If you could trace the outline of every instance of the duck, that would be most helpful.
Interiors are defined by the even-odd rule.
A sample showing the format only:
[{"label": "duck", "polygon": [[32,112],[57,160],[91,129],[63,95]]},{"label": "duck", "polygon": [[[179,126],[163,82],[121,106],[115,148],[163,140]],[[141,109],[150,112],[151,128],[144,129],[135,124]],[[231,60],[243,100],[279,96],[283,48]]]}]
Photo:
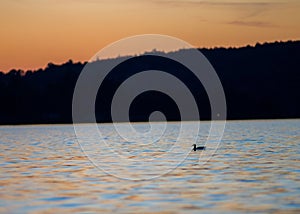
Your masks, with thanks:
[{"label": "duck", "polygon": [[197,147],[196,144],[193,144],[193,149],[194,151],[201,150],[205,150],[206,147],[205,146],[201,146]]}]

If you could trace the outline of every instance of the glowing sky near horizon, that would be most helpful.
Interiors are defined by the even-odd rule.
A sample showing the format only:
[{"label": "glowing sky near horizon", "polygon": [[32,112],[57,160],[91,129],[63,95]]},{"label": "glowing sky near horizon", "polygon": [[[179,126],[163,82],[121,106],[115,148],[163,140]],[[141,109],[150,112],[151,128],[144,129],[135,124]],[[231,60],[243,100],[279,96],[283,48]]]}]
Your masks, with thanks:
[{"label": "glowing sky near horizon", "polygon": [[296,0],[1,0],[0,5],[0,71],[7,71],[13,68],[28,69],[34,69],[46,66],[48,62],[61,63],[71,59],[75,61],[84,61],[89,59],[102,48],[122,38],[139,34],[164,34],[180,38],[197,47],[234,46],[239,46],[261,42],[280,40],[300,40],[300,1]]}]

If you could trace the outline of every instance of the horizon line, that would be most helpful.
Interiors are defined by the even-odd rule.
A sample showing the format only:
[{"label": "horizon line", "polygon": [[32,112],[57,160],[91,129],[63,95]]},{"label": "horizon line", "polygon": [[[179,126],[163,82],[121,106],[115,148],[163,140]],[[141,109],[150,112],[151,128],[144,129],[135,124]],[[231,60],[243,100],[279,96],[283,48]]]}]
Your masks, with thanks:
[{"label": "horizon line", "polygon": [[[257,42],[254,44],[250,44],[238,46],[224,46],[204,47],[195,47],[195,49],[202,50],[214,50],[223,49],[228,50],[235,49],[250,48],[254,48],[259,45],[277,44],[278,43],[280,44],[285,43],[296,42],[300,42],[300,39],[290,39],[286,40],[278,40],[261,42]],[[12,68],[8,70],[4,71],[0,70],[0,73],[5,74],[6,74],[12,71],[20,71],[25,73],[30,72],[37,72],[37,71],[42,69],[43,70],[47,68],[49,64],[55,65],[56,66],[60,66],[71,62],[74,64],[85,64],[89,62],[89,60],[82,60],[74,61],[71,59],[69,59],[63,62],[57,63],[50,61],[44,66],[41,66],[37,68],[32,69]],[[146,53],[160,52],[163,53],[168,54],[184,50],[194,49],[192,48],[183,48],[175,50],[168,51],[164,51],[153,48],[150,52],[148,51],[143,52],[145,53],[140,54],[136,54],[137,57]],[[135,55],[133,54],[131,55],[122,55],[98,59],[97,61],[110,60],[119,59],[117,58],[126,57],[131,57]]]}]

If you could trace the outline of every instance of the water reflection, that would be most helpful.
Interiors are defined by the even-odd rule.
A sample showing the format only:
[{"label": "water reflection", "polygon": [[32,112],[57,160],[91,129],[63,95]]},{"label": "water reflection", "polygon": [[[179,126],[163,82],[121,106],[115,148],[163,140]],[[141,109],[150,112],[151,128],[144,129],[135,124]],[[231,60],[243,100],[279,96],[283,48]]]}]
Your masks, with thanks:
[{"label": "water reflection", "polygon": [[[65,125],[0,127],[0,212],[4,213],[13,212],[99,212],[138,212],[189,212],[193,213],[206,212],[292,212],[297,213],[300,209],[300,143],[300,120],[283,121],[266,121],[228,122],[222,143],[217,152],[210,161],[203,165],[198,164],[199,153],[192,152],[178,168],[171,172],[154,180],[134,182],[127,180],[120,180],[101,171],[94,167],[84,155],[77,144],[72,126]],[[167,162],[175,160],[161,159],[161,165],[162,169]],[[156,172],[144,171],[149,175]]]}]

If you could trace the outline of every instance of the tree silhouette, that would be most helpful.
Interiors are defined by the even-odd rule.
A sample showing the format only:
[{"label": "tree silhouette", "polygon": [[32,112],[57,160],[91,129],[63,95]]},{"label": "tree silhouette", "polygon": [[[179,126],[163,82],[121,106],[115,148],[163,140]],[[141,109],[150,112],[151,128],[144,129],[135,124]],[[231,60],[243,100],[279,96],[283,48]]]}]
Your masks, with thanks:
[{"label": "tree silhouette", "polygon": [[[250,46],[239,48],[226,48],[200,49],[214,67],[223,85],[227,101],[228,119],[254,119],[277,118],[300,118],[300,71],[299,67],[300,57],[300,41],[287,41],[261,44],[257,43],[254,47]],[[80,62],[75,63],[71,60],[61,65],[49,63],[46,68],[33,71],[12,70],[7,73],[0,72],[0,124],[22,124],[45,123],[72,123],[72,96],[77,79],[85,64]],[[96,114],[98,122],[110,122],[110,102],[112,94],[117,86],[123,81],[126,76],[130,76],[134,70],[141,68],[150,69],[151,58],[139,58],[138,64],[127,61],[122,68],[122,72],[114,72],[107,78],[103,88],[105,92],[103,96],[97,98],[96,107]],[[179,120],[178,111],[173,101],[163,95],[149,92],[140,96],[133,102],[134,106],[130,110],[130,118],[134,121],[145,121],[152,110],[164,110],[169,120]],[[175,75],[181,73],[180,79],[188,85],[201,109],[200,115],[202,119],[210,120],[210,105],[202,85],[195,82],[188,72],[180,72],[175,64],[157,62],[160,69],[167,71],[173,71]],[[189,50],[180,50],[171,54],[179,54],[183,51]],[[103,63],[103,59],[93,63]],[[158,106],[152,104],[156,102]]]}]

